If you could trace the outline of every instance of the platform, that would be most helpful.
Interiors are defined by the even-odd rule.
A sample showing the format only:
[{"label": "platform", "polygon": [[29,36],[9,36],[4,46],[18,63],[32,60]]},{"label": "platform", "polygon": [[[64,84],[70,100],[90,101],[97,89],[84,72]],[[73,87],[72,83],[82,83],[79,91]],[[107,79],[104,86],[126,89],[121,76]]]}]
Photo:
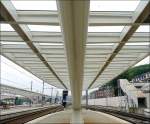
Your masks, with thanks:
[{"label": "platform", "polygon": [[[85,110],[83,109],[81,113],[81,115],[83,119],[83,124],[91,124],[95,123],[102,124],[106,123],[109,124],[131,124],[128,122],[115,117],[101,112],[97,112],[89,110]],[[35,124],[39,123],[37,124],[53,123],[57,123],[62,124],[60,123],[70,124],[72,119],[73,111],[71,110],[65,110],[67,111],[57,112],[56,113],[47,115],[34,120],[27,123],[25,124]]]},{"label": "platform", "polygon": [[56,105],[47,105],[45,106],[41,107],[43,106],[30,106],[32,107],[28,106],[16,106],[12,108],[3,110],[1,110],[0,115],[6,115],[16,113],[28,111],[38,109],[40,109],[44,107],[52,107]]}]

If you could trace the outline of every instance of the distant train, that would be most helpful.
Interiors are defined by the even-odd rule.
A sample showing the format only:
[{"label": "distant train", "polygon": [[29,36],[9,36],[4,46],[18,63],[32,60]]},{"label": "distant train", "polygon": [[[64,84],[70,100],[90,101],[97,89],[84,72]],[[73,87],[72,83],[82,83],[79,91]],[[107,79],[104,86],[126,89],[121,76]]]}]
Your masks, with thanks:
[{"label": "distant train", "polygon": [[19,105],[23,105],[25,103],[30,104],[31,102],[31,100],[27,98],[24,98],[17,97],[13,98],[7,98],[0,100],[0,108],[2,108],[7,109],[11,107],[9,106]]},{"label": "distant train", "polygon": [[0,101],[0,108],[3,109],[9,109],[11,107],[9,106],[14,106],[14,102],[12,102]]}]

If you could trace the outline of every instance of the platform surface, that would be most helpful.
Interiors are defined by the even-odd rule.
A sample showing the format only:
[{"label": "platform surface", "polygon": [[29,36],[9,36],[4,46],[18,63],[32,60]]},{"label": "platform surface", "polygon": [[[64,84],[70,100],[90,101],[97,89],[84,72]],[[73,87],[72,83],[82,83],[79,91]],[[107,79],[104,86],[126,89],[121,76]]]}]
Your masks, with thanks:
[{"label": "platform surface", "polygon": [[[97,112],[89,110],[82,110],[82,115],[84,122],[84,124],[94,124],[92,123],[105,124],[103,123],[108,124],[130,124],[129,122],[122,120],[111,115],[106,114],[101,112]],[[44,123],[49,124],[53,124],[57,123],[62,124],[60,123],[66,124],[70,124],[73,111],[71,110],[65,110],[67,111],[58,112],[44,116],[34,120],[27,123],[25,124],[46,124]]]},{"label": "platform surface", "polygon": [[30,106],[32,107],[28,106],[16,106],[12,108],[8,109],[5,109],[0,111],[0,115],[4,115],[16,113],[26,111],[37,109],[39,109],[45,107],[51,107],[52,106],[52,107],[56,105],[47,105],[45,106],[41,107],[43,106]]}]

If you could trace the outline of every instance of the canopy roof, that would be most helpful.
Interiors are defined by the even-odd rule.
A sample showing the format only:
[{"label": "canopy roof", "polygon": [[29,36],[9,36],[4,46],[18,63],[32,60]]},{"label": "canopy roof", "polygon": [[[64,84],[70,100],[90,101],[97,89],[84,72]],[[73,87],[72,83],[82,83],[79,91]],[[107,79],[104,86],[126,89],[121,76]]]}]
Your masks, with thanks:
[{"label": "canopy roof", "polygon": [[[149,25],[146,23],[149,18],[149,0],[119,1],[106,0],[92,1],[65,1],[57,0],[59,1],[45,0],[31,0],[33,1],[25,0],[2,0],[1,3],[1,48],[2,46],[1,54],[19,65],[44,81],[59,88],[66,89],[71,89],[74,101],[79,101],[81,94],[82,89],[84,90],[100,86],[106,83],[142,59],[149,55]],[[76,107],[74,108],[79,108],[78,103],[74,103]]]}]

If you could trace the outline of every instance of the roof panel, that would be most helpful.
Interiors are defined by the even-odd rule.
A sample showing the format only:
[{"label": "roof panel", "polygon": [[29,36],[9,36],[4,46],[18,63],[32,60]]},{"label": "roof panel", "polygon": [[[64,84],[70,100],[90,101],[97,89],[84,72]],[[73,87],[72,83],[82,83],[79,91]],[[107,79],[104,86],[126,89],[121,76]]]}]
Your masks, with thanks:
[{"label": "roof panel", "polygon": [[134,11],[138,5],[140,1],[141,0],[132,0],[134,1],[126,0],[119,0],[121,1],[115,0],[109,0],[103,1],[105,0],[98,0],[100,1],[96,0],[91,0],[90,3],[90,11]]},{"label": "roof panel", "polygon": [[50,26],[46,25],[48,26],[44,25],[28,25],[28,26],[31,31],[35,31],[48,32],[61,32],[60,26]]},{"label": "roof panel", "polygon": [[16,0],[11,0],[12,3],[17,10],[57,10],[57,8],[56,1],[54,0],[39,0],[41,1],[37,0],[39,1],[31,0],[32,1],[26,0],[20,0],[22,1]]},{"label": "roof panel", "polygon": [[6,24],[4,24],[0,23],[0,31],[14,31],[14,29],[10,26],[12,25]]},{"label": "roof panel", "polygon": [[89,26],[88,28],[88,32],[121,32],[123,30],[124,26]]},{"label": "roof panel", "polygon": [[143,25],[139,26],[139,28],[135,31],[138,32],[150,32],[150,25]]}]

